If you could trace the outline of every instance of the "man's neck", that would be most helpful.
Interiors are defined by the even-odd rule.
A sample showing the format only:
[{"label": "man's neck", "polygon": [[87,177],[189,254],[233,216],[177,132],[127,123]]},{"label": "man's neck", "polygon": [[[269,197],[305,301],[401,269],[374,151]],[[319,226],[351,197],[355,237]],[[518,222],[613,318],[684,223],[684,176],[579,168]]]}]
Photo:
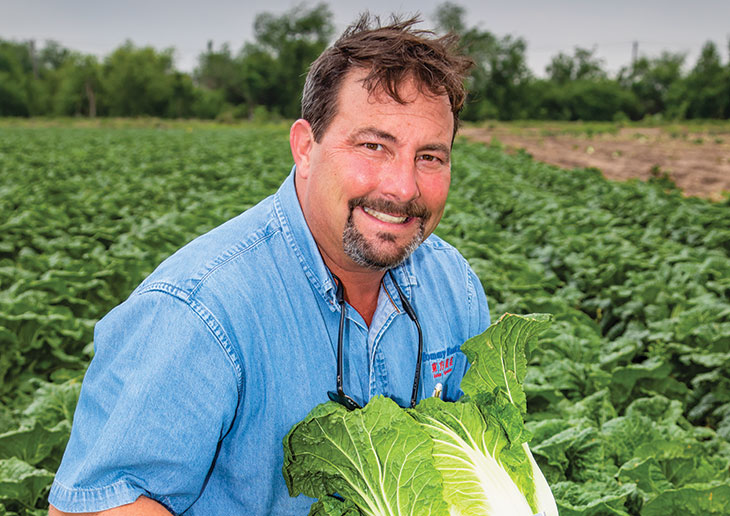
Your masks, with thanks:
[{"label": "man's neck", "polygon": [[344,289],[345,299],[363,318],[369,327],[376,309],[379,295],[380,287],[385,271],[364,270],[352,270],[341,267],[324,257],[325,263],[333,274],[338,277],[343,284]]}]

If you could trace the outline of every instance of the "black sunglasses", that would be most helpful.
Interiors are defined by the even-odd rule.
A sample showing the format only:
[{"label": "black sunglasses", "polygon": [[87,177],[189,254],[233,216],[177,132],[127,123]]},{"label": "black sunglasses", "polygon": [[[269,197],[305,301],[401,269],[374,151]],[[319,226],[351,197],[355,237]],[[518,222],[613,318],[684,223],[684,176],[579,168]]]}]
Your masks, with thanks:
[{"label": "black sunglasses", "polygon": [[[339,278],[333,274],[333,276],[337,284],[336,294],[336,298],[341,310],[339,325],[337,352],[337,392],[332,391],[328,391],[328,395],[329,399],[344,406],[349,410],[363,408],[353,399],[344,393],[343,386],[343,334],[346,311],[343,285]],[[418,352],[412,393],[410,405],[411,408],[415,407],[419,388],[423,346],[423,336],[421,327],[415,312],[395,280],[390,269],[388,272],[401,300],[404,309],[410,318],[416,325],[418,333]]]}]

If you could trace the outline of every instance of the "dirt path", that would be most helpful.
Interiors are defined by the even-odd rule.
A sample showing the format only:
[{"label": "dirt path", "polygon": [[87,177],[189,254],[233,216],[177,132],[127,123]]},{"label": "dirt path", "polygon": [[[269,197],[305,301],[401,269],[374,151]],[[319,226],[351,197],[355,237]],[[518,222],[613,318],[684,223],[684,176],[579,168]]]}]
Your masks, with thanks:
[{"label": "dirt path", "polygon": [[537,160],[569,169],[575,168],[594,167],[600,169],[605,177],[614,180],[626,180],[632,178],[648,179],[654,173],[667,173],[687,196],[698,196],[721,201],[723,191],[730,191],[730,132],[698,133],[679,133],[660,128],[623,128],[614,134],[604,133],[591,136],[578,134],[565,134],[545,128],[517,128],[502,124],[489,128],[463,127],[459,133],[474,141],[490,142],[495,136],[510,152],[523,148]]}]

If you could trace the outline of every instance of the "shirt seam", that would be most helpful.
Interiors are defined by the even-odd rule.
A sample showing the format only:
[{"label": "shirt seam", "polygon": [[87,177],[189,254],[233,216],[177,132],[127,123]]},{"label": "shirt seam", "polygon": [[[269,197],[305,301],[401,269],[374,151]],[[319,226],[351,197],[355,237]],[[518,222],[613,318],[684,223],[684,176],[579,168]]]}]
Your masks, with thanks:
[{"label": "shirt seam", "polygon": [[183,290],[168,284],[172,287],[177,289],[182,293],[181,300],[188,300],[182,298],[194,298],[209,277],[225,265],[236,259],[251,249],[257,246],[262,242],[267,240],[275,235],[280,231],[280,227],[270,233],[265,233],[254,240],[250,242],[240,243],[231,250],[231,255],[218,262],[213,266],[199,279],[194,287],[187,293]]},{"label": "shirt seam", "polygon": [[72,492],[89,492],[107,490],[116,486],[121,485],[125,485],[143,492],[148,492],[141,488],[133,486],[131,483],[126,480],[118,480],[110,484],[104,486],[94,487],[71,487],[56,479],[54,479],[54,483],[61,488],[67,491]]},{"label": "shirt seam", "polygon": [[477,329],[478,322],[479,318],[474,309],[473,304],[476,297],[476,290],[474,285],[472,276],[469,272],[469,266],[465,259],[462,258],[463,268],[466,278],[467,302],[467,308],[469,316],[470,333],[474,333]]},{"label": "shirt seam", "polygon": [[[129,491],[138,492],[164,505],[166,509],[176,515],[179,513],[172,509],[173,505],[171,500],[168,496],[155,493],[149,491],[124,479],[113,482],[104,486],[92,487],[71,487],[60,481],[54,478],[53,483],[58,491],[59,488],[64,491],[67,496],[76,493],[94,494],[104,491],[108,491],[119,486],[126,487]],[[98,498],[96,501],[100,502],[103,500]]]},{"label": "shirt seam", "polygon": [[329,278],[325,278],[321,281],[313,269],[306,257],[304,252],[291,224],[279,192],[276,193],[273,202],[275,215],[278,220],[281,230],[285,240],[297,259],[301,268],[314,290],[320,293],[332,312],[336,311],[337,307],[334,301],[334,293],[328,297],[327,292],[333,290],[334,286]]},{"label": "shirt seam", "polygon": [[194,298],[184,290],[171,284],[166,282],[159,281],[146,286],[143,290],[138,292],[139,295],[151,292],[159,292],[164,293],[182,302],[199,318],[212,334],[219,347],[224,353],[232,369],[236,381],[238,404],[240,404],[242,398],[243,384],[243,371],[242,366],[239,362],[230,340],[222,326],[211,311],[201,302]]}]

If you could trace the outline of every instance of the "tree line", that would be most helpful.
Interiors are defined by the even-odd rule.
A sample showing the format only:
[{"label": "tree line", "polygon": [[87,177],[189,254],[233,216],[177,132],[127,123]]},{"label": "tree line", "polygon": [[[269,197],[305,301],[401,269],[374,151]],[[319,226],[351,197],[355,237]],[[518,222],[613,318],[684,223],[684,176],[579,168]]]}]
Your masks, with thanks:
[{"label": "tree line", "polygon": [[[307,67],[331,41],[334,34],[333,14],[327,4],[322,3],[313,7],[299,6],[283,14],[260,13],[254,19],[254,40],[235,53],[226,43],[216,49],[212,41],[200,55],[193,73],[178,72],[174,65],[174,49],[157,50],[151,47],[138,47],[128,40],[103,59],[73,51],[52,40],[39,49],[33,41],[19,42],[0,39],[0,116],[151,116],[173,118],[199,118],[220,120],[290,118],[298,117],[300,96]],[[658,57],[638,57],[611,77],[594,50],[576,47],[572,53],[560,53],[552,58],[544,78],[536,78],[527,67],[527,43],[522,37],[501,36],[467,25],[465,8],[449,2],[439,5],[434,16],[437,32],[453,31],[460,34],[464,51],[476,62],[468,81],[470,94],[462,118],[475,121],[490,119],[508,120],[529,119],[570,120],[637,120],[649,117],[668,119],[730,119],[730,59],[725,63],[715,43],[707,41],[694,65],[689,67],[684,54],[664,52]]]}]

